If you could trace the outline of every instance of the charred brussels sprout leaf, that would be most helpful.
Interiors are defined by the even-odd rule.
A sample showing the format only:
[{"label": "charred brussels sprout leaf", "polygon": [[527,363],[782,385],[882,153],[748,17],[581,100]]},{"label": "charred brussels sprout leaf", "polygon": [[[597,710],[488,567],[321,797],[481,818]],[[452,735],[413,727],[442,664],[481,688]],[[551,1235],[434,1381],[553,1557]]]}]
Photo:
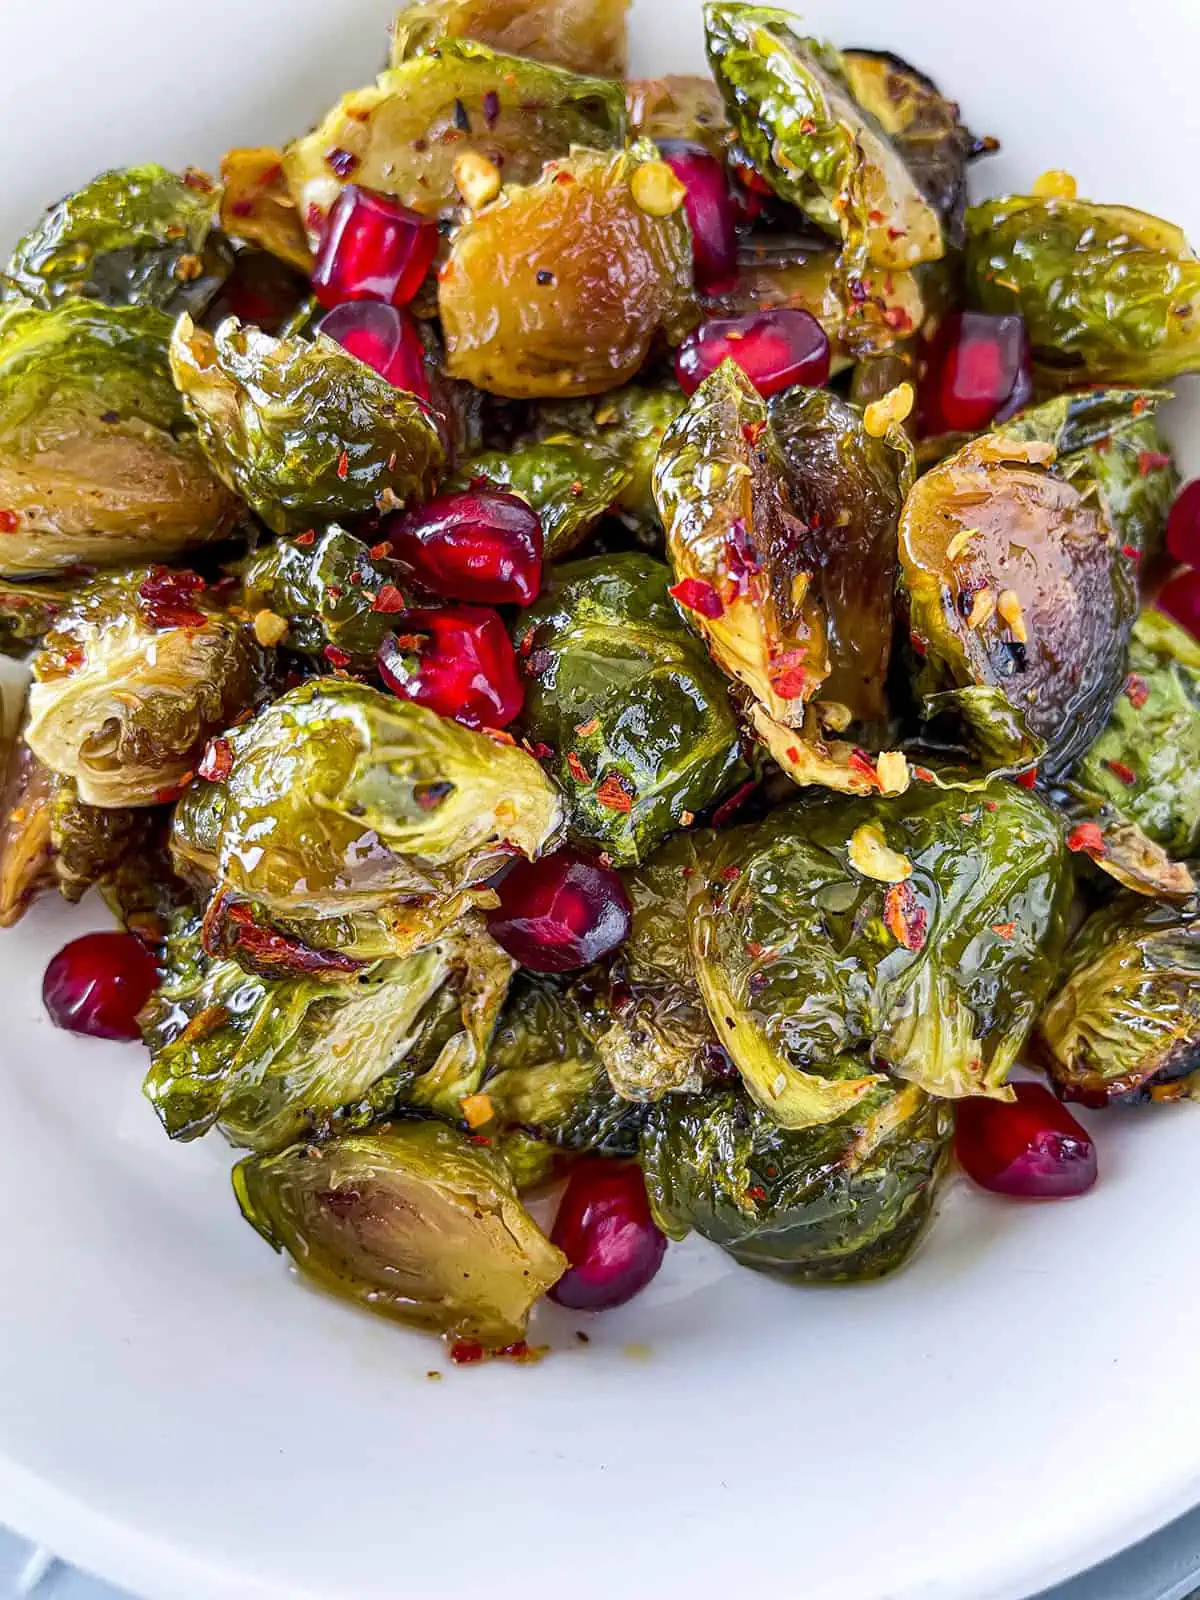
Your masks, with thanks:
[{"label": "charred brussels sprout leaf", "polygon": [[373,670],[379,646],[398,621],[395,612],[404,605],[403,574],[398,563],[372,555],[362,540],[334,525],[308,545],[285,539],[263,547],[247,562],[243,575],[243,605],[252,615],[265,611],[288,626],[282,641],[290,648],[315,657],[328,659],[327,653],[343,652],[345,666],[354,671]]},{"label": "charred brussels sprout leaf", "polygon": [[693,1229],[722,1247],[742,1265],[801,1281],[850,1281],[878,1277],[899,1267],[912,1251],[930,1217],[939,1180],[945,1170],[951,1127],[951,1109],[912,1087],[879,1086],[851,1113],[823,1126],[790,1132],[736,1093],[665,1101],[650,1113],[642,1142],[642,1163],[655,1216],[666,1232],[678,1238]]},{"label": "charred brussels sprout leaf", "polygon": [[1186,858],[1200,853],[1200,644],[1160,611],[1146,611],[1134,626],[1129,657],[1130,676],[1116,702],[1107,726],[1076,769],[1075,778],[1122,817],[1137,824],[1145,835],[1175,856]]},{"label": "charred brussels sprout leaf", "polygon": [[395,387],[323,334],[312,340],[278,340],[231,317],[210,337],[184,317],[177,325],[170,349],[172,372],[214,470],[277,532],[304,531],[316,520],[395,507],[430,489],[444,451],[433,415],[412,392]]},{"label": "charred brussels sprout leaf", "polygon": [[659,78],[633,80],[626,83],[626,102],[631,136],[648,138],[654,141],[686,140],[704,144],[717,158],[723,158],[728,134],[723,96],[710,77],[669,74]]},{"label": "charred brussels sprout leaf", "polygon": [[926,711],[958,711],[983,755],[998,763],[1028,760],[1033,738],[1046,743],[1045,769],[1052,777],[1065,771],[1096,737],[1123,681],[1125,650],[1137,603],[1128,559],[1122,556],[1106,506],[1079,474],[1072,480],[1051,471],[1053,445],[985,435],[919,479],[907,500],[900,526],[900,555],[914,647],[921,658],[918,688],[933,697]]},{"label": "charred brussels sprout leaf", "polygon": [[257,246],[308,277],[313,265],[306,232],[283,177],[281,152],[271,147],[237,148],[226,153],[221,162],[222,183],[221,218],[224,231],[233,238]]},{"label": "charred brussels sprout leaf", "polygon": [[967,215],[966,289],[971,305],[988,312],[1022,314],[1044,380],[1061,388],[1088,382],[1155,383],[1200,367],[1200,264],[1180,229],[1153,216],[1129,208],[1074,200],[1013,197],[992,200],[970,209]]},{"label": "charred brussels sprout leaf", "polygon": [[392,61],[397,67],[412,56],[439,47],[444,39],[468,38],[509,54],[559,66],[580,73],[616,78],[624,76],[626,53],[626,13],[630,0],[429,0],[401,11],[394,23]]},{"label": "charred brussels sprout leaf", "polygon": [[685,813],[698,813],[746,773],[739,756],[737,726],[724,684],[669,597],[670,570],[648,556],[629,554],[571,563],[554,571],[538,604],[524,614],[518,628],[518,650],[528,681],[523,727],[532,740],[552,748],[551,769],[569,800],[573,836],[603,848],[617,864],[635,863],[679,825]]},{"label": "charred brussels sprout leaf", "polygon": [[216,293],[232,265],[228,249],[211,240],[219,198],[217,188],[200,174],[176,175],[155,164],[108,172],[52,207],[19,244],[5,271],[20,293],[47,307],[67,298],[84,297],[115,306],[158,307],[173,315],[186,310],[198,316]]},{"label": "charred brussels sprout leaf", "polygon": [[530,1307],[566,1270],[566,1258],[546,1239],[520,1203],[505,1165],[486,1148],[469,1144],[461,1134],[434,1122],[413,1122],[336,1140],[314,1151],[301,1145],[272,1157],[249,1157],[234,1170],[234,1187],[244,1215],[277,1250],[287,1250],[300,1270],[321,1286],[374,1311],[431,1331],[478,1340],[490,1347],[502,1348],[523,1336]]},{"label": "charred brussels sprout leaf", "polygon": [[778,194],[836,237],[842,237],[860,259],[881,268],[904,269],[942,257],[945,246],[937,212],[918,188],[899,153],[877,122],[856,104],[847,84],[841,59],[833,49],[795,34],[792,14],[774,8],[710,2],[705,9],[709,59],[732,124],[754,164]]},{"label": "charred brussels sprout leaf", "polygon": [[538,419],[538,436],[551,438],[563,428],[597,445],[597,454],[614,455],[624,463],[630,475],[616,499],[616,510],[640,530],[658,526],[658,514],[653,492],[653,473],[660,445],[668,428],[688,404],[685,396],[675,387],[652,388],[634,384],[592,399],[544,405]]},{"label": "charred brussels sprout leaf", "polygon": [[224,781],[193,785],[177,807],[173,845],[180,863],[207,871],[226,889],[260,903],[272,912],[333,916],[385,908],[395,902],[445,896],[491,876],[516,851],[532,859],[557,842],[562,816],[562,800],[532,757],[416,705],[348,680],[322,679],[286,692],[249,724],[228,734],[231,761]]},{"label": "charred brussels sprout leaf", "polygon": [[0,573],[13,578],[81,565],[106,566],[143,559],[167,558],[230,533],[238,512],[237,504],[211,472],[186,422],[166,359],[171,323],[160,310],[109,306],[86,300],[67,300],[47,311],[17,301],[0,307],[0,505],[8,515],[0,541]]},{"label": "charred brussels sprout leaf", "polygon": [[541,442],[506,451],[487,451],[467,458],[461,465],[459,480],[464,486],[478,477],[520,496],[535,510],[541,523],[547,560],[559,559],[573,550],[631,486],[634,474],[615,452],[609,453],[581,437],[557,433]]},{"label": "charred brussels sprout leaf", "polygon": [[1035,1044],[1063,1097],[1095,1105],[1128,1098],[1166,1100],[1191,1091],[1186,1080],[1200,1071],[1200,907],[1194,899],[1183,907],[1157,906],[1125,894],[1087,920],[1068,949],[1064,984],[1040,1017]]},{"label": "charred brussels sprout leaf", "polygon": [[34,753],[53,771],[73,779],[85,804],[104,807],[147,806],[174,797],[172,791],[195,767],[209,736],[222,731],[257,695],[263,686],[260,653],[242,625],[210,604],[195,574],[167,574],[164,569],[136,569],[132,573],[96,580],[59,619],[34,661],[26,739]]},{"label": "charred brussels sprout leaf", "polygon": [[690,320],[691,246],[683,209],[661,217],[643,210],[635,198],[637,172],[657,155],[645,142],[614,156],[578,150],[568,160],[548,165],[539,179],[527,187],[507,186],[500,198],[467,221],[455,235],[448,261],[439,276],[438,301],[446,342],[448,373],[493,393],[519,399],[602,393],[629,380],[644,360],[657,331],[680,337]]},{"label": "charred brussels sprout leaf", "polygon": [[467,39],[439,40],[435,51],[405,60],[380,76],[376,84],[345,96],[314,132],[290,145],[284,152],[284,172],[301,217],[326,214],[346,180],[393,196],[422,215],[451,217],[459,202],[453,164],[466,152],[475,152],[501,169],[506,182],[520,184],[534,181],[546,160],[567,155],[573,145],[612,150],[623,144],[625,125],[623,97],[619,84],[502,54]]},{"label": "charred brussels sprout leaf", "polygon": [[756,1102],[783,1126],[803,1127],[829,1121],[873,1092],[872,1061],[940,1097],[1000,1090],[1053,980],[1063,945],[1071,885],[1058,821],[1034,795],[997,781],[968,797],[921,783],[888,799],[801,802],[773,813],[762,824],[727,831],[702,858],[690,884],[689,925],[693,964],[714,1026]]}]

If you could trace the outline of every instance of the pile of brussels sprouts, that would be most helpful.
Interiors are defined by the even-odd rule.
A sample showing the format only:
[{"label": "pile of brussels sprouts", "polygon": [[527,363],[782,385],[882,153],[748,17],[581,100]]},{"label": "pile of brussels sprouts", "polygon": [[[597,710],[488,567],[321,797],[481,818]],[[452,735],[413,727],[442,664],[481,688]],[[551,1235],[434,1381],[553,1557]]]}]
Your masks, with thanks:
[{"label": "pile of brussels sprouts", "polygon": [[[144,1036],[148,1096],[171,1139],[219,1131],[243,1153],[233,1184],[247,1219],[321,1285],[454,1340],[464,1357],[516,1347],[541,1294],[575,1307],[616,1304],[657,1270],[662,1237],[698,1232],[747,1265],[798,1280],[859,1280],[897,1268],[918,1243],[949,1169],[958,1101],[961,1163],[993,1187],[1037,1195],[1083,1188],[1095,1172],[1089,1136],[1046,1094],[1008,1084],[1018,1060],[1042,1066],[1059,1098],[1092,1106],[1181,1100],[1200,1082],[1200,643],[1154,601],[1192,535],[1158,414],[1176,375],[1200,368],[1200,264],[1176,227],[1126,207],[1082,200],[1061,171],[1022,194],[966,205],[967,165],[988,151],[933,82],[891,53],[835,50],[782,10],[713,0],[704,12],[712,77],[625,81],[625,0],[428,0],[398,17],[389,67],[283,150],[232,150],[218,180],[146,166],[102,175],[36,221],[0,274],[0,645],[31,668],[26,703],[10,709],[0,836],[0,924],[14,925],[39,893],[103,893],[125,932],[57,957],[45,991],[55,1019],[89,1033]],[[559,1178],[622,1174],[546,1237],[524,1203]],[[645,1268],[619,1260],[621,1227],[638,1234]]]}]

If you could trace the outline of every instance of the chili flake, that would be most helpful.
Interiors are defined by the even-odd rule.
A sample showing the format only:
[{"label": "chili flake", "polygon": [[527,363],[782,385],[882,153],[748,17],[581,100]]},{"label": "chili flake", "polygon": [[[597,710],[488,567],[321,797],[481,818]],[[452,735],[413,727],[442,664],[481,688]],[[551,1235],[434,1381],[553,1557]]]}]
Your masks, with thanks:
[{"label": "chili flake", "polygon": [[350,467],[349,455],[347,450],[343,450],[339,459],[336,470],[338,478],[343,481],[348,478]]},{"label": "chili flake", "polygon": [[589,737],[599,731],[600,725],[599,719],[595,716],[583,723],[576,725],[575,731],[583,737]]},{"label": "chili flake", "polygon": [[1094,857],[1107,855],[1107,847],[1100,825],[1094,822],[1080,824],[1072,829],[1067,838],[1067,846],[1073,852],[1086,852]]},{"label": "chili flake", "polygon": [[1106,764],[1116,777],[1127,786],[1134,786],[1137,782],[1136,774],[1127,764],[1115,759],[1109,759]]},{"label": "chili flake", "polygon": [[342,669],[348,666],[352,659],[350,653],[340,647],[332,644],[327,644],[321,653],[329,663],[336,668]]},{"label": "chili flake", "polygon": [[884,920],[889,932],[906,949],[912,952],[920,951],[926,942],[928,925],[928,912],[920,904],[914,891],[908,881],[894,883],[887,891],[884,902]]},{"label": "chili flake", "polygon": [[741,875],[741,868],[735,865],[730,865],[723,869],[718,875],[722,880],[729,882],[736,881]]},{"label": "chili flake", "polygon": [[1018,785],[1024,788],[1032,790],[1035,787],[1038,780],[1038,769],[1035,767],[1018,775],[1015,780]]},{"label": "chili flake", "polygon": [[619,775],[613,772],[607,776],[596,790],[596,800],[607,808],[626,815],[632,810],[633,798],[626,789]]},{"label": "chili flake", "polygon": [[1135,709],[1140,709],[1145,705],[1149,695],[1149,687],[1145,678],[1138,674],[1132,672],[1127,678],[1124,691],[1127,697]]},{"label": "chili flake", "polygon": [[1138,460],[1138,471],[1141,476],[1148,476],[1151,472],[1172,466],[1172,456],[1168,453],[1147,450],[1139,453]]},{"label": "chili flake", "polygon": [[1015,922],[1011,921],[993,925],[991,930],[999,937],[1006,941],[1011,940],[1014,935],[1016,930],[1016,926]]},{"label": "chili flake", "polygon": [[756,1203],[765,1203],[768,1197],[764,1187],[756,1184],[750,1187],[745,1191],[746,1197]]},{"label": "chili flake", "polygon": [[393,547],[391,541],[383,541],[370,547],[368,552],[371,558],[377,560],[381,560],[389,557],[392,553]]},{"label": "chili flake", "polygon": [[567,755],[567,766],[572,777],[578,784],[590,784],[591,780],[577,752],[571,750]]},{"label": "chili flake", "polygon": [[403,593],[393,584],[389,582],[382,585],[376,597],[372,608],[375,613],[393,614],[404,611],[406,602]]},{"label": "chili flake", "polygon": [[705,580],[694,578],[685,578],[670,588],[668,592],[679,604],[710,620],[715,620],[722,615],[724,607],[714,587]]},{"label": "chili flake", "polygon": [[316,535],[315,529],[309,529],[296,536],[295,544],[302,547],[309,547],[313,545],[315,541]]},{"label": "chili flake", "polygon": [[197,776],[211,782],[222,782],[228,778],[233,766],[233,750],[227,739],[218,737],[209,741],[202,758],[196,769]]},{"label": "chili flake", "polygon": [[20,525],[20,518],[17,513],[9,509],[2,509],[0,513],[0,534],[10,534],[16,532]]}]

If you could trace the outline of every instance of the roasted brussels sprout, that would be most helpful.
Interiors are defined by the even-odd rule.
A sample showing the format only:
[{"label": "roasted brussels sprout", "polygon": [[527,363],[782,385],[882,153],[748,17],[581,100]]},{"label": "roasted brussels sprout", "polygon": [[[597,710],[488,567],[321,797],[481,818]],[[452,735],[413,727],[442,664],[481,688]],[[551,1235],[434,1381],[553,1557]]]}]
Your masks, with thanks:
[{"label": "roasted brussels sprout", "polygon": [[669,74],[659,78],[632,80],[624,88],[631,137],[645,137],[655,141],[686,140],[702,143],[716,156],[723,157],[729,132],[722,95],[710,77]]},{"label": "roasted brussels sprout", "polygon": [[1177,908],[1123,895],[1085,921],[1067,952],[1064,983],[1040,1017],[1034,1045],[1064,1098],[1099,1106],[1117,1100],[1166,1100],[1190,1091],[1188,1079],[1200,1072],[1200,905],[1195,900]]},{"label": "roasted brussels sprout", "polygon": [[161,311],[136,307],[109,307],[90,300],[65,300],[48,311],[17,301],[0,306],[0,505],[6,512],[0,546],[0,574],[16,578],[79,565],[100,566],[171,556],[229,534],[239,513],[236,502],[211,473],[194,437],[184,429],[184,413],[166,362],[171,323]]},{"label": "roasted brussels sprout", "polygon": [[[543,535],[545,559],[556,560],[571,552],[630,488],[635,473],[615,451],[609,452],[587,439],[568,433],[557,433],[540,442],[505,451],[493,449],[464,459],[457,481],[463,486],[482,477],[490,484],[521,496],[537,512]],[[0,617],[4,599],[0,593]]]},{"label": "roasted brussels sprout", "polygon": [[735,1091],[704,1098],[671,1098],[651,1110],[642,1138],[641,1160],[656,1221],[670,1236],[681,1237],[693,1228],[746,1266],[801,1281],[848,1281],[878,1277],[902,1265],[916,1245],[931,1214],[938,1183],[946,1167],[952,1121],[950,1108],[911,1085],[897,1088],[882,1083],[850,1113],[828,1124],[799,1131],[785,1129]]},{"label": "roasted brussels sprout", "polygon": [[345,96],[314,131],[286,148],[283,159],[285,177],[302,218],[325,216],[346,181],[392,195],[423,215],[450,217],[460,202],[453,169],[464,153],[474,152],[499,168],[508,184],[531,183],[550,158],[563,157],[576,145],[611,151],[623,143],[626,120],[620,85],[501,53],[466,39],[445,38],[431,52],[407,59],[381,75],[376,84]]},{"label": "roasted brussels sprout", "polygon": [[307,234],[283,176],[281,151],[268,147],[231,149],[222,159],[221,223],[225,232],[231,237],[256,246],[308,276],[313,264]]},{"label": "roasted brussels sprout", "polygon": [[189,416],[194,420],[213,469],[277,532],[305,531],[315,520],[396,508],[411,497],[429,492],[445,454],[433,414],[414,394],[393,385],[321,333],[312,341],[278,340],[231,317],[211,337],[183,317],[177,325],[170,347],[171,367]]},{"label": "roasted brussels sprout", "polygon": [[334,919],[360,912],[403,912],[403,900],[420,904],[485,880],[516,852],[532,858],[558,841],[563,813],[561,798],[532,757],[416,705],[349,680],[321,679],[289,691],[269,705],[254,721],[229,733],[227,774],[223,780],[196,784],[186,792],[176,811],[173,847],[181,868],[207,872],[224,889],[262,904],[268,912]]},{"label": "roasted brussels sprout", "polygon": [[615,78],[624,76],[626,53],[626,13],[630,0],[431,0],[403,9],[393,23],[392,64],[398,66],[412,56],[439,47],[444,39],[469,38],[511,55],[565,67],[573,72]]},{"label": "roasted brussels sprout", "polygon": [[58,619],[35,658],[25,738],[32,750],[52,771],[74,780],[83,803],[103,807],[149,806],[174,797],[174,789],[193,771],[209,737],[221,731],[257,697],[263,686],[260,652],[243,625],[211,603],[197,575],[150,568],[95,580]]},{"label": "roasted brussels sprout", "polygon": [[653,558],[632,553],[571,563],[553,571],[538,603],[523,615],[517,630],[518,656],[528,680],[523,726],[532,741],[551,747],[550,769],[569,800],[572,836],[605,849],[616,865],[639,861],[689,815],[700,812],[747,773],[740,760],[738,729],[723,681],[667,594],[671,571]]},{"label": "roasted brussels sprout", "polygon": [[0,580],[0,654],[23,659],[41,641],[70,600],[71,592],[68,586],[55,584],[13,583]]},{"label": "roasted brussels sprout", "polygon": [[1023,315],[1043,382],[1064,388],[1088,382],[1156,383],[1200,367],[1200,264],[1180,229],[1153,216],[1129,208],[1074,200],[1012,197],[987,201],[968,210],[965,280],[969,302],[979,310]]},{"label": "roasted brussels sprout", "polygon": [[616,499],[616,508],[627,521],[643,531],[659,525],[653,490],[653,475],[658,452],[666,430],[687,405],[687,398],[676,387],[650,387],[634,384],[592,399],[546,404],[540,410],[537,426],[539,437],[552,438],[563,428],[597,445],[597,455],[616,455],[631,474]]},{"label": "roasted brussels sprout", "polygon": [[369,1309],[428,1330],[477,1340],[498,1349],[521,1338],[532,1303],[559,1279],[567,1260],[544,1236],[518,1200],[510,1175],[497,1155],[436,1122],[407,1122],[313,1147],[298,1146],[273,1157],[250,1156],[234,1170],[234,1188],[244,1215],[277,1251],[287,1250],[300,1271],[322,1286]]},{"label": "roasted brussels sprout", "polygon": [[714,1027],[754,1099],[783,1127],[801,1128],[832,1120],[871,1094],[884,1067],[932,1094],[951,1097],[1000,1090],[1053,980],[1063,945],[1071,885],[1059,823],[1037,797],[998,780],[969,795],[919,782],[901,796],[872,800],[805,800],[776,811],[760,824],[727,830],[701,855],[689,885],[689,932],[693,965]]},{"label": "roasted brussels sprout", "polygon": [[[183,918],[168,938],[163,955],[164,981],[141,1019],[153,1062],[144,1088],[171,1138],[193,1139],[217,1123],[230,1142],[267,1154],[302,1138],[320,1138],[369,1123],[399,1103],[431,1104],[452,1118],[462,1114],[449,1088],[471,1093],[482,1074],[486,1044],[513,965],[499,958],[505,972],[486,1018],[471,1013],[480,988],[471,975],[494,964],[496,951],[483,929],[468,917],[453,933],[403,958],[381,961],[340,979],[305,973],[269,977],[247,973],[235,960],[213,960],[204,953],[201,922]],[[428,1040],[439,1017],[433,1002],[445,998],[451,1024],[435,1050]],[[413,1063],[425,1043],[430,1062]]]},{"label": "roasted brussels sprout", "polygon": [[849,246],[856,264],[899,270],[943,257],[945,244],[937,212],[921,192],[897,150],[873,118],[865,114],[850,94],[840,56],[833,49],[796,34],[792,14],[775,8],[713,2],[705,6],[708,56],[731,122],[750,157],[778,195]]},{"label": "roasted brussels sprout", "polygon": [[404,574],[398,563],[373,554],[364,542],[334,524],[319,536],[301,535],[302,541],[282,539],[257,551],[244,567],[242,603],[249,614],[269,613],[266,625],[269,634],[287,627],[278,637],[291,649],[341,665],[352,671],[372,671],[380,644],[397,623],[396,613],[405,606]]},{"label": "roasted brussels sprout", "polygon": [[1028,736],[1045,744],[1044,769],[1051,778],[1065,772],[1102,729],[1123,679],[1126,647],[1137,605],[1135,585],[1105,505],[1078,473],[1072,481],[1051,471],[1055,447],[991,434],[973,442],[918,480],[906,503],[900,525],[900,555],[914,651],[920,659],[917,685],[929,712],[957,712],[983,756],[998,765],[1027,763],[1038,750]]},{"label": "roasted brussels sprout", "polygon": [[158,307],[174,316],[184,310],[199,316],[218,290],[231,265],[231,252],[211,237],[220,198],[216,186],[202,174],[190,172],[180,177],[154,164],[103,173],[79,191],[56,204],[19,243],[4,272],[20,293],[43,307],[80,296],[117,306]]},{"label": "roasted brussels sprout", "polygon": [[639,177],[657,158],[654,147],[644,142],[613,156],[578,150],[567,161],[550,163],[529,187],[506,186],[500,198],[470,219],[455,234],[449,259],[439,276],[438,301],[446,342],[448,373],[489,392],[515,398],[594,394],[618,387],[635,374],[659,329],[677,340],[691,321],[691,245],[683,209],[657,216],[637,203]]}]

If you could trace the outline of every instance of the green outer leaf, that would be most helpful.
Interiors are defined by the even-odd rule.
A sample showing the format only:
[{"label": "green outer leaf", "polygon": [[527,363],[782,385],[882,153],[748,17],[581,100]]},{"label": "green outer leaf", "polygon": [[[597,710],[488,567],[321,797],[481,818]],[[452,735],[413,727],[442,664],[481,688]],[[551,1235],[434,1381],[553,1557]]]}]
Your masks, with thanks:
[{"label": "green outer leaf", "polygon": [[[670,569],[646,555],[628,554],[571,563],[552,572],[540,601],[521,617],[517,630],[518,657],[529,681],[522,727],[531,740],[551,746],[550,769],[570,801],[572,836],[605,849],[618,865],[639,861],[680,824],[684,812],[698,813],[747,774],[740,760],[738,729],[724,684],[669,597]],[[624,812],[610,790],[618,783],[632,803]],[[573,753],[588,777],[581,781],[570,758]]]},{"label": "green outer leaf", "polygon": [[445,457],[434,415],[412,392],[397,388],[321,333],[311,342],[278,340],[234,318],[226,319],[211,338],[183,317],[175,329],[170,350],[172,372],[214,471],[278,533],[303,531],[320,520],[395,508],[412,497],[428,494]]},{"label": "green outer leaf", "polygon": [[852,1281],[880,1276],[904,1264],[931,1216],[936,1190],[947,1165],[952,1119],[950,1108],[912,1087],[881,1086],[854,1112],[828,1124],[798,1132],[785,1130],[738,1093],[666,1100],[650,1112],[643,1136],[641,1159],[656,1220],[674,1238],[694,1229],[719,1245],[743,1265],[800,1281]]},{"label": "green outer leaf", "polygon": [[1045,382],[1065,387],[1087,382],[1156,383],[1200,367],[1200,265],[1180,230],[1153,216],[1128,208],[1074,200],[1012,197],[990,200],[968,210],[965,282],[969,303],[978,310],[1022,314]]},{"label": "green outer leaf", "polygon": [[618,509],[634,526],[644,529],[657,528],[659,519],[653,493],[653,473],[660,445],[669,426],[686,407],[688,398],[675,388],[650,388],[635,384],[587,400],[546,403],[538,409],[537,436],[547,439],[563,428],[592,441],[627,464],[631,477],[617,498]]},{"label": "green outer leaf", "polygon": [[48,210],[18,244],[5,271],[18,291],[45,306],[78,296],[113,304],[158,307],[174,316],[184,310],[199,316],[218,290],[232,263],[227,250],[205,250],[215,224],[220,190],[198,178],[191,183],[155,163],[104,173]]},{"label": "green outer leaf", "polygon": [[614,455],[587,440],[566,434],[555,434],[543,441],[507,451],[493,450],[466,457],[450,487],[467,487],[473,479],[484,478],[492,485],[516,494],[527,502],[537,514],[543,531],[546,561],[559,560],[579,545],[598,521],[616,505],[633,480],[633,470]]}]

